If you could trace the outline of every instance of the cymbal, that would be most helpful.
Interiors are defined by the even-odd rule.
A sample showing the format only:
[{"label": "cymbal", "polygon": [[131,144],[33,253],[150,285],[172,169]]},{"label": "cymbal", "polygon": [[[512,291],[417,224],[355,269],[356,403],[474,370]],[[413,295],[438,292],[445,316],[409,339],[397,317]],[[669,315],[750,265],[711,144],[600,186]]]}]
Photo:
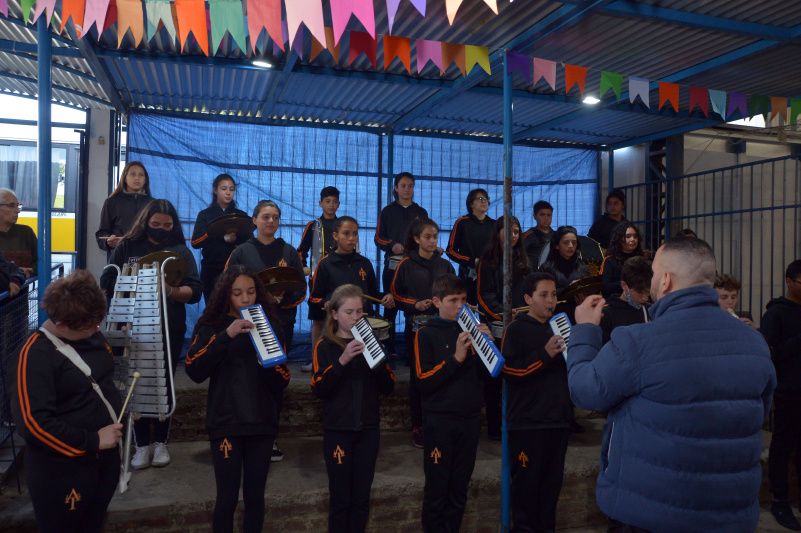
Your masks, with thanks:
[{"label": "cymbal", "polygon": [[259,272],[258,276],[264,284],[268,292],[275,294],[287,291],[306,291],[306,282],[302,273],[295,269],[290,267],[272,267]]},{"label": "cymbal", "polygon": [[225,235],[233,232],[239,234],[251,234],[255,228],[251,218],[245,215],[234,213],[220,216],[209,222],[208,229],[208,235],[212,238],[221,238]]},{"label": "cymbal", "polygon": [[185,261],[180,255],[175,252],[166,250],[161,250],[148,254],[139,258],[138,264],[145,265],[157,262],[160,266],[167,258],[171,257],[175,259],[168,262],[164,265],[165,278],[168,284],[172,286],[178,286],[186,274],[186,265]]},{"label": "cymbal", "polygon": [[561,300],[571,300],[576,296],[581,295],[600,294],[603,287],[603,279],[601,275],[590,276],[577,280],[573,282],[562,290],[558,297]]}]

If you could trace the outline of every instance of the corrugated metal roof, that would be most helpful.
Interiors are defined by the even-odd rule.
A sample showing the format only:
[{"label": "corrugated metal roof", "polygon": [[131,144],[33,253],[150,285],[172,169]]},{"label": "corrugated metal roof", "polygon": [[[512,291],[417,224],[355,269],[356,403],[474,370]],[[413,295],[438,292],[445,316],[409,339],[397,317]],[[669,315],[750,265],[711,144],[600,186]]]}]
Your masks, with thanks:
[{"label": "corrugated metal roof", "polygon": [[[384,72],[382,47],[379,42],[376,71],[363,56],[348,66],[349,34],[342,39],[339,62],[325,51],[310,65],[304,59],[288,74],[282,71],[285,58],[263,34],[256,53],[239,51],[226,37],[216,58],[204,58],[191,42],[184,57],[164,30],[134,50],[116,49],[116,26],[100,35],[99,60],[126,107],[169,113],[200,113],[253,121],[323,123],[387,129],[403,118],[401,130],[498,137],[502,131],[502,63],[495,57],[493,74],[466,91],[454,90],[466,81],[453,65],[442,77],[432,64],[417,75],[413,45],[411,76],[396,62]],[[753,94],[796,96],[801,83],[801,73],[791,60],[801,49],[792,39],[762,47],[758,33],[775,34],[801,26],[801,3],[778,0],[647,0],[639,2],[655,8],[647,15],[631,14],[635,2],[617,0],[588,4],[574,0],[499,0],[500,15],[495,16],[483,0],[464,0],[451,27],[445,16],[444,0],[429,3],[425,20],[409,2],[401,2],[392,34],[415,38],[489,46],[490,53],[532,28],[539,30],[515,50],[529,55],[590,67],[586,92],[597,95],[601,69],[658,81],[692,69],[679,82]],[[607,146],[648,135],[710,125],[697,113],[687,118],[688,91],[682,90],[681,112],[638,112],[640,106],[614,102],[610,95],[592,111],[580,102],[576,92],[564,96],[563,69],[559,68],[556,95],[541,82],[536,87],[516,78],[514,132],[526,139]],[[54,97],[77,106],[107,105],[108,99],[84,57],[54,56],[60,68],[53,71]],[[35,94],[36,55],[0,52],[0,90]],[[36,44],[35,29],[0,18],[0,40]],[[374,0],[378,35],[388,32],[385,0]],[[275,69],[255,69],[249,62],[262,57],[276,65]],[[680,14],[685,21],[657,19],[661,9]],[[742,31],[720,19],[754,23]],[[19,17],[18,0],[10,0],[11,15]],[[330,25],[329,0],[323,0],[326,24]],[[55,47],[69,47],[69,39],[55,38]],[[658,91],[651,91],[652,109],[658,105]],[[748,55],[739,51],[756,49],[754,43],[765,51]],[[739,56],[744,58],[726,63],[718,58]],[[311,49],[311,40],[307,34],[304,54]],[[351,29],[361,30],[359,22],[351,22]]]}]

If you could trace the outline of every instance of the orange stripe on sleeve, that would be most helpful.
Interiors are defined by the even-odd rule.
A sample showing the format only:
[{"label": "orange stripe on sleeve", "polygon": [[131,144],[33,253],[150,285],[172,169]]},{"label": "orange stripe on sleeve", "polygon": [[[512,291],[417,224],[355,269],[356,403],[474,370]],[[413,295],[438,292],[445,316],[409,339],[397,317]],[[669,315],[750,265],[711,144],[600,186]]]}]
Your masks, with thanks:
[{"label": "orange stripe on sleeve", "polygon": [[478,300],[480,305],[484,310],[487,314],[495,320],[501,320],[501,315],[493,312],[490,307],[486,303],[482,297],[481,292],[481,267],[480,260],[476,270],[477,272],[477,281],[476,279],[477,286],[476,291]]},{"label": "orange stripe on sleeve", "polygon": [[431,377],[444,367],[445,363],[444,360],[430,370],[425,372],[422,371],[420,360],[419,343],[419,335],[422,330],[418,330],[415,335],[414,347],[415,353],[416,373],[419,379],[425,379]]},{"label": "orange stripe on sleeve", "polygon": [[413,305],[417,302],[414,299],[405,297],[399,294],[396,289],[396,283],[397,277],[403,265],[409,261],[409,257],[406,257],[399,263],[394,273],[390,287],[390,291],[394,298],[397,300],[410,305]]},{"label": "orange stripe on sleeve", "polygon": [[205,233],[196,239],[191,241],[191,245],[195,245],[199,244],[208,239],[208,233]]},{"label": "orange stripe on sleeve", "polygon": [[[193,362],[206,353],[209,347],[216,339],[216,333],[210,339],[194,356],[189,355],[188,352],[184,363],[188,366],[192,364]],[[193,343],[197,340],[197,335]]]},{"label": "orange stripe on sleeve", "polygon": [[49,447],[61,454],[71,457],[85,456],[86,452],[75,448],[61,441],[54,436],[44,431],[32,415],[30,405],[27,384],[27,370],[29,350],[41,334],[36,331],[27,341],[21,350],[17,368],[18,374],[18,397],[20,404],[20,408],[24,424],[30,433]]},{"label": "orange stripe on sleeve", "polygon": [[454,249],[454,242],[458,231],[458,227],[461,222],[469,217],[462,217],[457,219],[452,228],[448,246],[446,252],[448,255],[453,257],[461,261],[469,261],[470,258],[459,253]]},{"label": "orange stripe on sleeve", "polygon": [[381,221],[381,214],[379,216],[375,233],[374,240],[375,243],[380,246],[385,246],[391,243],[392,241],[388,239],[383,239],[380,237]]},{"label": "orange stripe on sleeve", "polygon": [[543,362],[538,360],[533,363],[527,367],[523,369],[517,369],[504,365],[503,369],[503,373],[511,375],[520,377],[528,375],[534,372],[543,366]]}]

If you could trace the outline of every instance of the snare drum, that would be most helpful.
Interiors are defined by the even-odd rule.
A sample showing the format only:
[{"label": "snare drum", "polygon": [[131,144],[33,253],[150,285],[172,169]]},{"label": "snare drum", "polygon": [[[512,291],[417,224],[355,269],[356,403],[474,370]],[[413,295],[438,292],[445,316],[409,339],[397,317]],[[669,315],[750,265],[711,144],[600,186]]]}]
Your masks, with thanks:
[{"label": "snare drum", "polygon": [[379,341],[387,340],[390,335],[390,322],[381,318],[373,317],[366,317],[367,320],[370,326],[373,330],[376,337]]},{"label": "snare drum", "polygon": [[504,325],[503,321],[494,321],[490,323],[490,330],[494,338],[499,339],[503,339],[504,329]]},{"label": "snare drum", "polygon": [[428,321],[429,321],[437,315],[415,315],[412,320],[412,327],[413,325],[412,331],[416,332],[426,325]]},{"label": "snare drum", "polygon": [[393,271],[396,270],[401,261],[404,259],[404,255],[393,255],[389,257],[388,268],[388,269]]}]

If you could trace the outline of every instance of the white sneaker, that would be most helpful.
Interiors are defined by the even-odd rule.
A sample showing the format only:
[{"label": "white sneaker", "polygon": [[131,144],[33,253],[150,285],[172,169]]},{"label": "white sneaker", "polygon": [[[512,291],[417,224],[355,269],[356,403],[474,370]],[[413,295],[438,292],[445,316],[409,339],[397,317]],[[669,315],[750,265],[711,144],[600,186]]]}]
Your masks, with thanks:
[{"label": "white sneaker", "polygon": [[157,467],[163,467],[168,465],[171,461],[168,449],[166,443],[158,443],[158,442],[153,445],[154,449],[153,454],[152,466]]},{"label": "white sneaker", "polygon": [[303,364],[301,367],[301,371],[305,373],[310,373],[313,369],[313,364],[314,363],[310,362],[306,364]]},{"label": "white sneaker", "polygon": [[134,455],[131,461],[131,468],[135,470],[143,469],[147,468],[151,466],[151,451],[150,446],[136,446]]}]

